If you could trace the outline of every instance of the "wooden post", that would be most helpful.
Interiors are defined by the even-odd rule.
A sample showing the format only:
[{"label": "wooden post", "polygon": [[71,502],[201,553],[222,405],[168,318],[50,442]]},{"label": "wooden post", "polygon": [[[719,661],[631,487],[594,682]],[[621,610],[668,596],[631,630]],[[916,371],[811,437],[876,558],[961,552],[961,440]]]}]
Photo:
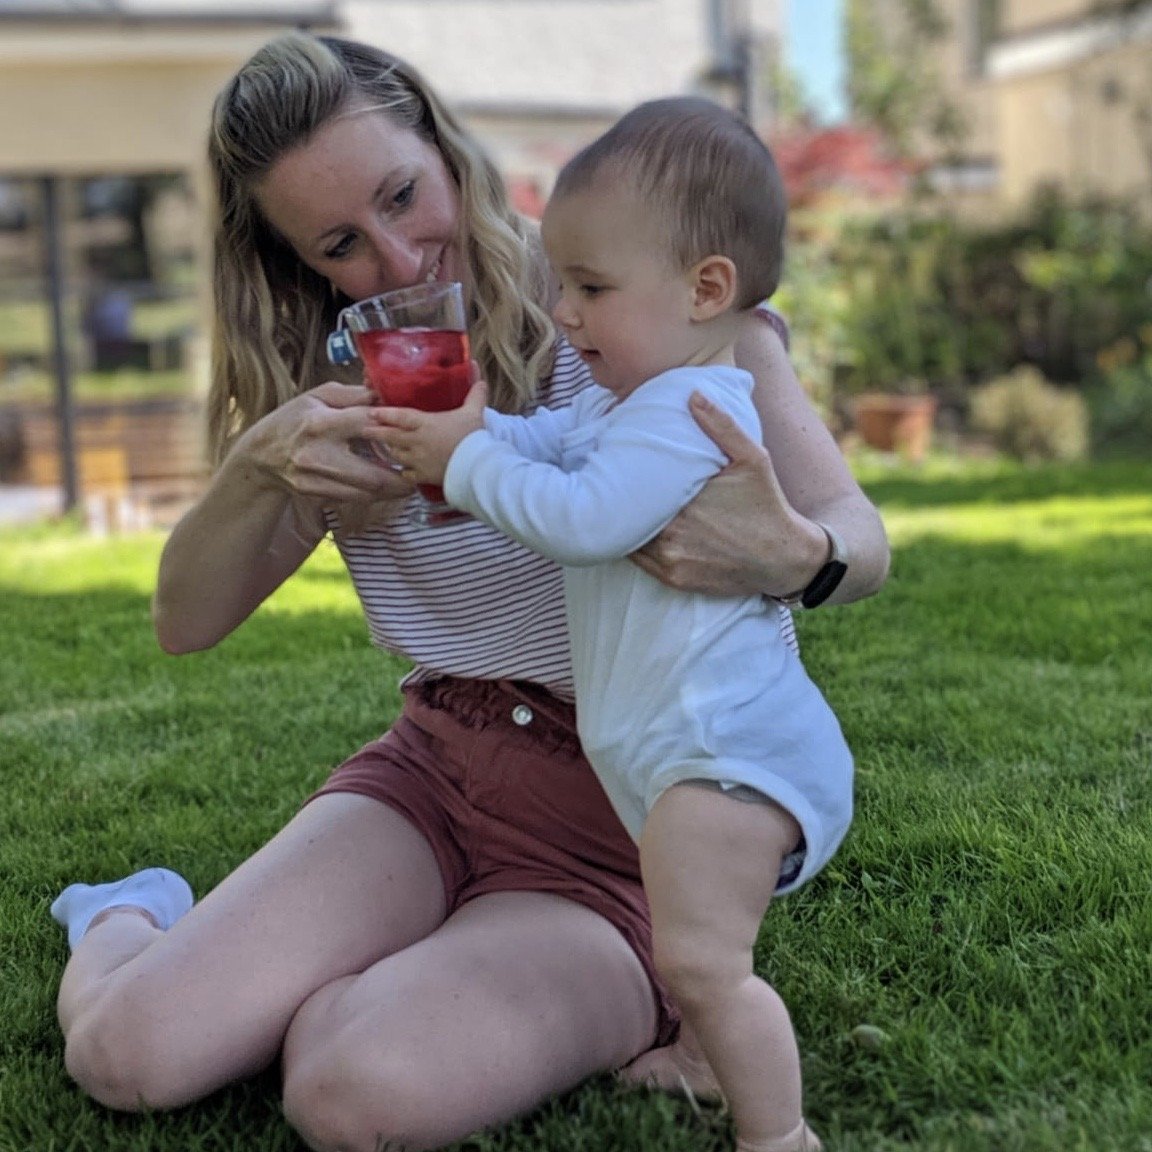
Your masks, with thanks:
[{"label": "wooden post", "polygon": [[61,464],[64,511],[71,511],[79,502],[79,472],[77,464],[71,365],[67,344],[67,331],[65,321],[64,246],[61,232],[60,181],[58,177],[48,175],[41,178],[44,228],[44,262],[47,275],[49,301],[52,324],[52,341],[58,420],[58,442]]}]

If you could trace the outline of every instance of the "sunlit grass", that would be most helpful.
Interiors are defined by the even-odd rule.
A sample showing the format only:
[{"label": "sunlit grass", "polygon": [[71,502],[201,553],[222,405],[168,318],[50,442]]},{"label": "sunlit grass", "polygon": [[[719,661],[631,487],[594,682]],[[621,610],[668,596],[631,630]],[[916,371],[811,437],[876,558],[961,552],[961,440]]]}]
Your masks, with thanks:
[{"label": "sunlit grass", "polygon": [[[880,596],[849,608],[811,612],[798,620],[806,660],[839,714],[858,763],[857,819],[840,854],[812,884],[769,910],[758,947],[758,967],[782,992],[793,1014],[804,1057],[808,1113],[830,1152],[1152,1152],[1152,703],[1152,465],[1025,470],[994,462],[964,468],[936,460],[918,471],[865,461],[860,473],[882,508],[895,546],[892,576]],[[159,653],[150,629],[149,606],[160,536],[95,541],[60,528],[0,534],[0,599],[4,620],[0,666],[0,874],[0,1152],[222,1152],[235,1149],[303,1152],[280,1114],[274,1073],[169,1116],[115,1116],[83,1099],[64,1074],[52,1003],[66,951],[46,904],[71,879],[116,874],[162,858],[204,892],[279,827],[334,764],[383,727],[395,710],[402,664],[370,649],[355,596],[330,545],[218,650],[176,660]],[[726,1116],[626,1090],[604,1077],[501,1130],[462,1142],[458,1152],[717,1152],[730,1147]]]}]

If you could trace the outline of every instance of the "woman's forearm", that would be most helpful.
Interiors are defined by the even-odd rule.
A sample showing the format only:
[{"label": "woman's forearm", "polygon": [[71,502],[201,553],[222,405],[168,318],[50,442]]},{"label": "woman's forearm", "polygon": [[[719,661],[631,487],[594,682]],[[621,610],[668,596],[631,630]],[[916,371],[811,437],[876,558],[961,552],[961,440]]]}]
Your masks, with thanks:
[{"label": "woman's forearm", "polygon": [[[867,597],[878,591],[887,577],[890,557],[886,533],[877,509],[862,494],[851,492],[809,510],[804,519],[814,532],[815,550],[809,552],[803,565],[796,570],[794,587],[786,591],[764,588],[771,595],[793,595],[803,590],[829,559],[828,540],[818,526],[825,525],[839,537],[847,567],[841,582],[824,603],[831,604],[847,604]],[[778,572],[766,570],[766,579],[778,579]],[[793,554],[799,556],[804,545],[798,544]]]},{"label": "woman's forearm", "polygon": [[[852,474],[833,437],[806,396],[778,335],[766,324],[754,326],[739,350],[742,362],[757,378],[754,396],[761,414],[764,442],[786,503],[794,514],[784,549],[793,569],[786,576],[796,582],[787,590],[767,584],[762,590],[773,595],[787,595],[804,588],[828,558],[828,540],[815,526],[824,523],[841,538],[848,570],[827,603],[849,603],[875,593],[883,584],[889,569],[889,545],[881,517]],[[766,514],[767,523],[757,552],[763,556],[765,581],[779,581],[782,576],[780,554],[780,517],[775,507]]]},{"label": "woman's forearm", "polygon": [[155,627],[162,648],[176,654],[210,647],[229,634],[299,567],[324,536],[323,506],[370,504],[409,495],[413,488],[371,454],[359,450],[371,422],[372,393],[366,388],[330,382],[295,397],[254,424],[238,439],[202,498],[176,526],[163,552],[154,604]]},{"label": "woman's forearm", "polygon": [[211,647],[233,631],[302,563],[321,537],[319,531],[301,523],[290,494],[266,482],[248,462],[238,457],[223,464],[205,494],[174,528],[163,550],[153,605],[153,618],[160,646],[169,653],[183,653]]}]

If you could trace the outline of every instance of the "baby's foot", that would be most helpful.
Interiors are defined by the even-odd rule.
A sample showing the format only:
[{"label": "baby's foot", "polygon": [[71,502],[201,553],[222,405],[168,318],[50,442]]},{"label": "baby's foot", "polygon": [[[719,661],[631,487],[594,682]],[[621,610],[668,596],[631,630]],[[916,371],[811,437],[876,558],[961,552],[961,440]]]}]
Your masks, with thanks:
[{"label": "baby's foot", "polygon": [[681,1041],[669,1046],[648,1051],[620,1070],[619,1078],[627,1083],[684,1095],[696,1101],[712,1103],[724,1101],[723,1094],[712,1070],[704,1057],[690,1052]]},{"label": "baby's foot", "polygon": [[54,919],[67,930],[70,945],[74,950],[97,916],[111,908],[130,908],[145,913],[158,928],[166,930],[193,906],[193,894],[187,882],[175,872],[161,868],[151,868],[133,874],[119,881],[97,885],[74,884],[65,889],[53,903],[50,910]]},{"label": "baby's foot", "polygon": [[756,1141],[737,1140],[736,1152],[822,1152],[822,1143],[803,1120],[797,1129],[783,1137]]}]

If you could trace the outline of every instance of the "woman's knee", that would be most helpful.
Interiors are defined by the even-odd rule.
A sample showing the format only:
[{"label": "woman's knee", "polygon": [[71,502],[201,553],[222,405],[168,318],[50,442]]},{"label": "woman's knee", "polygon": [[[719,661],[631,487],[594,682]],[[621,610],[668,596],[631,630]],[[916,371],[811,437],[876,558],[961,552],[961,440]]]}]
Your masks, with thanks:
[{"label": "woman's knee", "polygon": [[70,1077],[91,1097],[107,1107],[122,1111],[172,1108],[188,1103],[193,1097],[188,1094],[179,1066],[179,1055],[160,1025],[158,1015],[139,1004],[127,1003],[123,997],[107,995],[95,1002],[72,1023],[65,1038],[65,1065]]},{"label": "woman's knee", "polygon": [[284,1067],[283,1106],[286,1118],[309,1147],[319,1152],[376,1152],[380,1149],[402,1149],[406,1152],[441,1147],[458,1135],[445,1129],[445,1100],[436,1094],[434,1074],[399,1055],[381,1060],[378,1053],[371,1060],[336,1041],[322,1051],[295,1059]]}]

